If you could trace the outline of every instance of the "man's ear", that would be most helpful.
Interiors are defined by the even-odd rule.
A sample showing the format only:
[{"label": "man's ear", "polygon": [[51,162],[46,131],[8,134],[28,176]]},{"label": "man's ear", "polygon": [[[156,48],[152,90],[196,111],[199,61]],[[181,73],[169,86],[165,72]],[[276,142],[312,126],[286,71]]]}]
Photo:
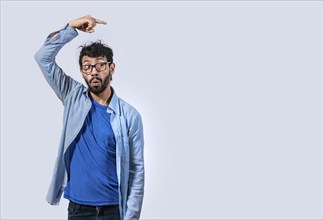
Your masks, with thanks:
[{"label": "man's ear", "polygon": [[109,66],[110,72],[113,76],[115,69],[115,63],[111,63]]}]

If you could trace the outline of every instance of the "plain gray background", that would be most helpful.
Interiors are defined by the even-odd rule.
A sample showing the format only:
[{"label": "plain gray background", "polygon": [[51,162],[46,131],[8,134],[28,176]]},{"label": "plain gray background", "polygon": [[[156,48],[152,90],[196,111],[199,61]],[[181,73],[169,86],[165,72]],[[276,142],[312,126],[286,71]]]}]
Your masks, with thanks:
[{"label": "plain gray background", "polygon": [[78,45],[101,38],[112,47],[115,53],[116,71],[112,84],[118,95],[137,108],[143,118],[145,137],[146,186],[142,215],[142,219],[267,219],[323,219],[323,1],[155,1],[123,1],[119,2],[87,1],[54,1],[50,2],[32,1],[1,1],[1,219],[65,219],[67,215],[67,202],[63,197],[60,206],[49,206],[45,200],[53,169],[62,126],[62,105],[45,81],[33,57],[36,51],[40,48],[48,34],[61,28],[70,20],[87,14],[108,21],[108,26],[97,26],[95,34],[82,33],[58,53],[57,61],[67,74],[82,82],[77,62],[79,52]]}]

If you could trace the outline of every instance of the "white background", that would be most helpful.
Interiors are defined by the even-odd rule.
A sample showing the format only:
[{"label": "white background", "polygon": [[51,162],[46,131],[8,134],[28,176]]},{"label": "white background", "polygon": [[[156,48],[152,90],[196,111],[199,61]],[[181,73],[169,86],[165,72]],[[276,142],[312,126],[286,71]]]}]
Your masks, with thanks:
[{"label": "white background", "polygon": [[323,1],[151,1],[117,1],[113,2],[95,1],[55,1],[49,2],[33,1],[1,1],[1,219],[65,219],[67,215],[67,202],[63,197],[60,206],[49,206],[45,200],[53,169],[62,126],[62,105],[45,81],[33,57],[49,33],[62,27],[70,20],[87,14],[108,21],[108,26],[97,26],[94,34],[83,33],[63,48],[56,60],[67,73],[83,83],[78,67],[79,44],[101,39],[113,48],[115,53],[116,72],[112,83],[118,95],[138,109],[143,118],[145,137],[146,186],[142,215],[142,219],[245,219],[319,219],[323,218]]}]

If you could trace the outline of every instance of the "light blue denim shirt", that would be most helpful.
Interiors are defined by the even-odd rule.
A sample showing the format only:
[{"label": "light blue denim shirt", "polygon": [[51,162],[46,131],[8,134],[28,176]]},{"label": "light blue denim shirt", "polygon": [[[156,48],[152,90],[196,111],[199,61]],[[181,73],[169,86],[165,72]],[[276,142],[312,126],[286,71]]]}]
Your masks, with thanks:
[{"label": "light blue denim shirt", "polygon": [[[63,126],[58,152],[58,156],[55,165],[52,179],[47,196],[47,201],[52,205],[58,205],[67,183],[67,172],[64,164],[70,162],[65,160],[65,155],[67,149],[78,134],[82,127],[92,104],[88,92],[88,88],[76,81],[66,74],[55,62],[55,58],[61,48],[78,35],[76,30],[67,25],[59,31],[50,34],[43,45],[35,55],[35,58],[45,78],[63,104],[64,105]],[[143,150],[144,142],[142,120],[140,115],[136,109],[118,97],[114,91],[111,101],[107,109],[111,116],[110,120],[116,141],[116,158],[117,174],[119,186],[119,195],[121,219],[139,219],[142,205],[144,190],[144,167]],[[57,32],[58,35],[51,39]]]}]

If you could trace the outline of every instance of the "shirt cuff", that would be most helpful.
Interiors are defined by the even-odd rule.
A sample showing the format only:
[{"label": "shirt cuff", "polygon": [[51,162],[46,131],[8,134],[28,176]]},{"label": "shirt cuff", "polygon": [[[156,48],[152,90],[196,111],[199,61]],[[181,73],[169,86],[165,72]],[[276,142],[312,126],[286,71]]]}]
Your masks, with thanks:
[{"label": "shirt cuff", "polygon": [[[75,29],[71,27],[67,24],[60,29],[60,30],[50,33],[46,39],[45,43],[49,42],[50,41],[58,41],[62,40],[68,42],[74,38],[78,35],[78,33]],[[52,39],[53,36],[56,35],[57,33],[57,36],[56,37]]]}]

